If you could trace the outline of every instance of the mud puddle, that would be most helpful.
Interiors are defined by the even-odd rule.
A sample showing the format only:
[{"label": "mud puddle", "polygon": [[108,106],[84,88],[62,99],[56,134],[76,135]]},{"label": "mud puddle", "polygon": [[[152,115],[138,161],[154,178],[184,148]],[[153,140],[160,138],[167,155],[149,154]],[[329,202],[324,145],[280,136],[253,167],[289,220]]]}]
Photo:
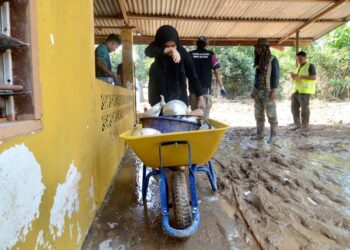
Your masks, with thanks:
[{"label": "mud puddle", "polygon": [[239,208],[243,220],[250,229],[262,249],[345,249],[350,247],[350,152],[350,126],[345,125],[329,126],[319,126],[313,126],[311,131],[302,133],[298,132],[291,132],[286,128],[280,128],[278,140],[272,144],[265,142],[253,142],[248,138],[254,134],[254,129],[232,129],[227,133],[215,157],[221,194],[233,208]]}]

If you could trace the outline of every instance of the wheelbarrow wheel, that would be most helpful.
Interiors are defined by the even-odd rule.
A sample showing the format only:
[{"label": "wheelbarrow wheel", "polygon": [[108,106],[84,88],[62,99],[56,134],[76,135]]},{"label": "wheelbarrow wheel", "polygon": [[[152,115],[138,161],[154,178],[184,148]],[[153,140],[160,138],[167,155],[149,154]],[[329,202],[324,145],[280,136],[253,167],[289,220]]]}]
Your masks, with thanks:
[{"label": "wheelbarrow wheel", "polygon": [[180,229],[184,229],[190,226],[192,222],[191,209],[188,192],[186,178],[185,173],[181,171],[174,171],[172,175],[172,190],[173,202],[175,222],[177,228]]}]

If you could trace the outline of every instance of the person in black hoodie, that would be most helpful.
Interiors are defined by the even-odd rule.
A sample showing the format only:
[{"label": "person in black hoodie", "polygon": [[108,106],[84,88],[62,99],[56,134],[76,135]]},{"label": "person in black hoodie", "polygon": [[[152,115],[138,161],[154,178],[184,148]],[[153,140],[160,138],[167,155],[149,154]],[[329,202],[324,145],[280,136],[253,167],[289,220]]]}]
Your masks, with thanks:
[{"label": "person in black hoodie", "polygon": [[197,76],[191,56],[180,43],[178,34],[175,28],[169,25],[163,25],[156,31],[155,40],[145,49],[145,55],[155,59],[150,68],[149,77],[149,102],[152,106],[161,101],[160,95],[163,95],[166,103],[172,100],[180,100],[188,105],[187,89],[186,78],[188,78],[190,87],[198,98],[198,107],[204,109],[206,106],[198,76]]}]

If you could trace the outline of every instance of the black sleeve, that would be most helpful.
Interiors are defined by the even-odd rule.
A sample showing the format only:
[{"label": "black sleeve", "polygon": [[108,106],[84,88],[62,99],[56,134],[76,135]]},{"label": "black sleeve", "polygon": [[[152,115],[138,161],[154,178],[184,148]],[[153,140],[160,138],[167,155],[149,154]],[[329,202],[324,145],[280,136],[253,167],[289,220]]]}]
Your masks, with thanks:
[{"label": "black sleeve", "polygon": [[201,88],[201,85],[198,77],[193,63],[192,58],[188,52],[184,49],[183,50],[181,54],[183,58],[184,62],[185,69],[186,75],[189,81],[189,87],[196,95],[198,97],[203,95]]},{"label": "black sleeve", "polygon": [[165,47],[161,46],[156,45],[153,41],[145,50],[145,55],[148,57],[153,58],[157,57],[161,55],[164,55],[164,48]]},{"label": "black sleeve", "polygon": [[309,69],[308,68],[309,74],[310,76],[314,76],[317,75],[315,66],[312,64],[310,64]]}]

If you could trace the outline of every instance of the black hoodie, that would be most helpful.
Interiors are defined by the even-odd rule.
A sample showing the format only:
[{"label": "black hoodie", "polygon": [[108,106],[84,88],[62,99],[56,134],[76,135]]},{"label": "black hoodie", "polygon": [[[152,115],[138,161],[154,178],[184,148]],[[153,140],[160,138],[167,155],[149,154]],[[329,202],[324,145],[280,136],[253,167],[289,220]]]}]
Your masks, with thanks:
[{"label": "black hoodie", "polygon": [[[179,37],[175,28],[169,25],[164,25],[159,28],[156,33],[155,40],[145,49],[145,55],[155,59],[154,63],[151,66],[149,74],[149,102],[152,106],[159,102],[160,102],[160,95],[164,96],[166,102],[173,100],[180,100],[188,104],[186,76],[189,80],[190,87],[198,97],[202,95],[200,82],[196,73],[193,62],[191,57],[184,47],[181,46],[179,42]],[[176,43],[178,51],[181,57],[181,61],[177,64],[173,62],[172,57],[164,54],[165,42],[172,41]]]}]

